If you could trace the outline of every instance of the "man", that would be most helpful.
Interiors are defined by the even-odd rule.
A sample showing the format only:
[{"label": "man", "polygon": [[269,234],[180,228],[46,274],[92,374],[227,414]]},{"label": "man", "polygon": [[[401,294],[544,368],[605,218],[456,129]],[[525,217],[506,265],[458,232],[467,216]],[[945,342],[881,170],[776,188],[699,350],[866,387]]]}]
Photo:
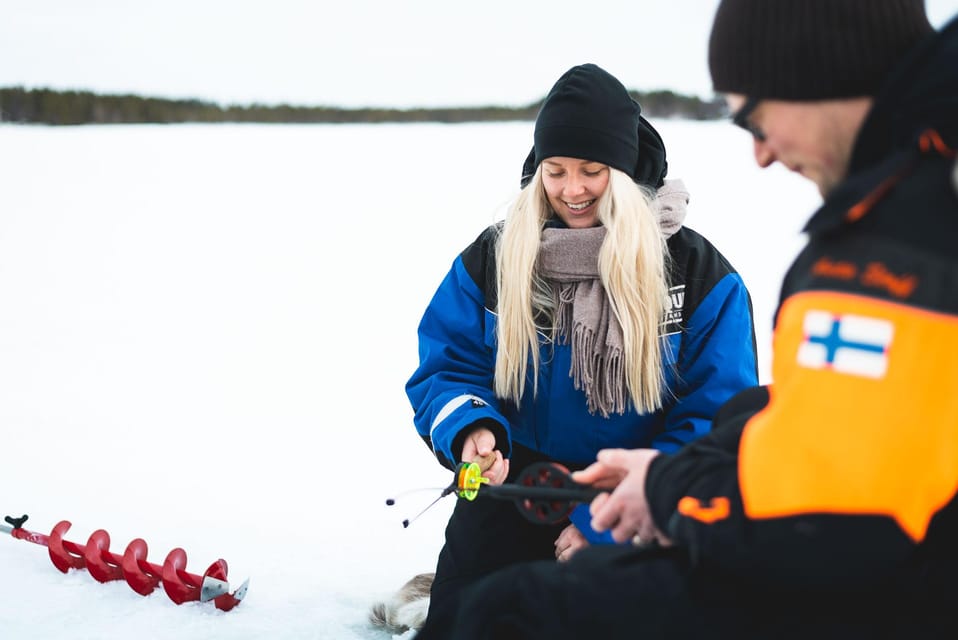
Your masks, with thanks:
[{"label": "man", "polygon": [[[958,19],[935,33],[927,21],[922,0],[722,0],[712,28],[709,61],[715,89],[726,95],[736,123],[753,133],[756,160],[763,167],[779,162],[817,184],[825,202],[807,223],[808,244],[787,273],[776,318],[772,386],[742,392],[719,410],[711,433],[671,456],[647,450],[601,452],[596,463],[575,476],[578,481],[617,488],[592,504],[593,527],[611,530],[616,540],[641,539],[639,548],[587,548],[566,564],[534,563],[497,572],[467,590],[457,610],[455,638],[958,638],[958,283],[958,188],[953,184],[958,133]],[[440,637],[427,625],[416,639]]]}]

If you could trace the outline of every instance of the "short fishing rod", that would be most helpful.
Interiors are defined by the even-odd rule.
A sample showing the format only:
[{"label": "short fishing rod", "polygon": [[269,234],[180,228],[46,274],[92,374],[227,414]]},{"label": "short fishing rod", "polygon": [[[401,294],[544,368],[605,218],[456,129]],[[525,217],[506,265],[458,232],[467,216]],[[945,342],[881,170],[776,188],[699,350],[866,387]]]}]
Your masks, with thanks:
[{"label": "short fishing rod", "polygon": [[[482,476],[483,468],[475,462],[464,462],[457,465],[452,483],[443,489],[436,499],[412,519],[403,521],[404,528],[408,526],[445,496],[453,494],[462,499],[472,501],[479,497],[513,501],[523,516],[533,522],[543,524],[554,524],[566,518],[576,504],[590,502],[604,490],[576,483],[566,468],[556,463],[548,462],[535,463],[525,468],[519,475],[514,483],[491,485],[488,479]],[[395,505],[395,499],[388,499],[386,505]]]}]

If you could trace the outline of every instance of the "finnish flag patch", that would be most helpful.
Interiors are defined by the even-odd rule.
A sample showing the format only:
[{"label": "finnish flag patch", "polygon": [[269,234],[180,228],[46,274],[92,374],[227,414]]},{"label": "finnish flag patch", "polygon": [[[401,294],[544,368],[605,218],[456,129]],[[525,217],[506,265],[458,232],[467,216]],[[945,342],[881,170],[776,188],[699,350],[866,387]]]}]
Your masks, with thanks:
[{"label": "finnish flag patch", "polygon": [[886,374],[888,363],[888,351],[892,341],[894,330],[892,323],[886,320],[850,314],[838,315],[829,312],[813,310],[806,313],[803,324],[804,338],[798,352],[797,362],[802,366],[815,369],[831,369],[837,373],[873,378],[882,378]]}]

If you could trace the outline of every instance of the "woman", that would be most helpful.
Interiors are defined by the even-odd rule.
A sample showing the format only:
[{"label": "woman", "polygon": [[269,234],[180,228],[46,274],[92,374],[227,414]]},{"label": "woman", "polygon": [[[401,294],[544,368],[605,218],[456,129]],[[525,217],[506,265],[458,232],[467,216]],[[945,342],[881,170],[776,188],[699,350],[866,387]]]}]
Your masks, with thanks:
[{"label": "woman", "polygon": [[[418,431],[442,464],[452,469],[459,461],[483,460],[484,474],[494,485],[513,479],[530,463],[550,459],[575,470],[593,462],[598,449],[650,447],[669,453],[708,431],[713,412],[738,390],[758,384],[750,298],[743,282],[725,258],[703,237],[682,225],[688,196],[680,182],[664,180],[667,168],[664,144],[619,80],[593,64],[575,66],[560,77],[547,96],[536,119],[533,148],[523,168],[523,188],[501,225],[490,226],[458,257],[427,308],[419,326],[420,364],[406,386]],[[450,519],[432,587],[430,615],[465,584],[506,564],[555,556],[562,560],[587,542],[587,504],[576,508],[572,524],[536,525],[525,519],[511,502],[493,500],[459,501]]]}]

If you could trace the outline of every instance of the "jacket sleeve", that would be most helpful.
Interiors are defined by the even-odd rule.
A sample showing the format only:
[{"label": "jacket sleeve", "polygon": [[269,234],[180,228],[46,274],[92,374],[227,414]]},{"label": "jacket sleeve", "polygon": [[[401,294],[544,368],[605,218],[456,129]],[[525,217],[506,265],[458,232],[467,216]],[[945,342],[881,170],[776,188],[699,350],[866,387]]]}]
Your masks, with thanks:
[{"label": "jacket sleeve", "polygon": [[494,336],[493,315],[485,309],[483,292],[469,274],[460,255],[455,261],[427,307],[419,325],[419,366],[406,384],[406,393],[415,412],[414,421],[417,431],[445,467],[454,468],[458,460],[464,438],[478,423],[491,429],[496,434],[497,448],[507,456],[510,450],[510,433],[507,421],[500,412],[493,392],[494,360]]},{"label": "jacket sleeve", "polygon": [[651,464],[645,488],[655,523],[675,541],[687,547],[695,559],[763,583],[820,589],[861,588],[888,579],[907,564],[939,511],[953,501],[958,480],[958,442],[953,421],[941,417],[954,414],[952,389],[958,388],[958,372],[951,361],[958,346],[958,326],[953,317],[856,294],[825,291],[808,291],[789,297],[780,309],[775,334],[775,358],[768,404],[716,420],[713,433],[673,455],[661,456]]},{"label": "jacket sleeve", "polygon": [[673,406],[666,416],[664,431],[654,439],[652,446],[666,453],[673,453],[686,444],[709,432],[714,414],[728,399],[740,391],[758,384],[755,336],[750,297],[740,276],[734,271],[723,276],[697,306],[686,324],[677,364],[676,398]]}]

